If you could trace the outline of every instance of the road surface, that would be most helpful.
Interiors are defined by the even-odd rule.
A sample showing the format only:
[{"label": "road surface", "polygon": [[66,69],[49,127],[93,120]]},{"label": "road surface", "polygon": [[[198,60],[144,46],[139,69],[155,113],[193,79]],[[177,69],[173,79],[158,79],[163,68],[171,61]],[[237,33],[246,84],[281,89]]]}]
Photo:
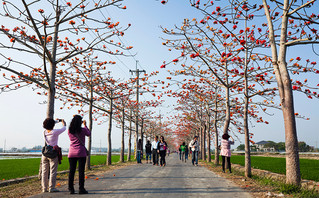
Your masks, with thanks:
[{"label": "road surface", "polygon": [[[86,179],[85,188],[89,191],[89,195],[80,195],[78,194],[70,195],[65,185],[59,188],[60,192],[56,193],[43,193],[32,197],[34,198],[45,197],[82,197],[84,196],[104,198],[113,197],[122,197],[124,198],[131,197],[135,198],[140,197],[164,198],[173,197],[202,197],[219,198],[223,197],[236,198],[250,198],[251,196],[231,182],[215,174],[204,167],[200,166],[196,167],[192,165],[190,160],[185,163],[179,160],[178,156],[175,154],[171,154],[167,159],[167,163],[166,167],[154,166],[151,164],[138,164],[125,167],[99,176],[97,181],[95,177]],[[75,181],[75,188],[77,194],[78,183]]]}]

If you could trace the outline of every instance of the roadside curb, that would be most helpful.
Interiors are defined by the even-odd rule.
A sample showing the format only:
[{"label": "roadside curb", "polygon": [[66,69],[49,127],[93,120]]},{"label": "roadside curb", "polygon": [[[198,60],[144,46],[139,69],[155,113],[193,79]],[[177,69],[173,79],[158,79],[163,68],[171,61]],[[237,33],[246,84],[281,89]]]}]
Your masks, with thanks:
[{"label": "roadside curb", "polygon": [[[285,182],[286,178],[286,176],[282,174],[275,173],[268,171],[259,169],[251,168],[251,171],[253,175],[257,175],[258,176],[272,179],[277,181],[284,182]],[[310,180],[301,180],[301,186],[306,189],[310,190],[314,190],[318,192],[319,192],[319,182],[314,181]],[[232,168],[237,170],[241,172],[245,172],[245,167],[237,164],[232,164]]]},{"label": "roadside curb", "polygon": [[[1,181],[0,183],[0,187],[8,186],[8,185],[20,183],[25,181],[33,179],[38,178],[38,175],[33,175],[35,176],[30,176],[22,178],[11,179],[9,180]],[[64,174],[70,172],[67,170],[63,171],[60,171],[56,173],[58,174]]]}]

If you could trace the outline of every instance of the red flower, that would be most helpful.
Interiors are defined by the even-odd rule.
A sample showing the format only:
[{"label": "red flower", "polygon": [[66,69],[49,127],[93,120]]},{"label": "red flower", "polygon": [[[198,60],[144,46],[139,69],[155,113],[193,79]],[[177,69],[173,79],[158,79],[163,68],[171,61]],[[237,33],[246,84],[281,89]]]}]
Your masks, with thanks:
[{"label": "red flower", "polygon": [[160,68],[165,68],[166,66],[164,63],[163,66],[162,64]]},{"label": "red flower", "polygon": [[67,2],[68,7],[69,6],[72,6],[71,2]]},{"label": "red flower", "polygon": [[174,59],[173,62],[178,62],[178,59]]},{"label": "red flower", "polygon": [[235,25],[234,24],[233,29],[236,29],[237,27],[237,25]]},{"label": "red flower", "polygon": [[241,40],[240,43],[241,45],[245,45],[246,41],[245,40]]},{"label": "red flower", "polygon": [[38,12],[43,13],[44,13],[44,10],[43,9],[39,9]]},{"label": "red flower", "polygon": [[299,57],[297,57],[296,60],[299,61],[302,59]]},{"label": "red flower", "polygon": [[297,86],[293,86],[292,88],[293,90],[297,90],[299,88]]},{"label": "red flower", "polygon": [[219,7],[220,6],[216,7],[216,11],[218,12],[222,9]]},{"label": "red flower", "polygon": [[76,21],[72,20],[68,22],[70,23],[68,24],[74,25],[76,23],[74,22]]},{"label": "red flower", "polygon": [[163,4],[165,4],[167,2],[163,0],[163,1],[160,2]]}]

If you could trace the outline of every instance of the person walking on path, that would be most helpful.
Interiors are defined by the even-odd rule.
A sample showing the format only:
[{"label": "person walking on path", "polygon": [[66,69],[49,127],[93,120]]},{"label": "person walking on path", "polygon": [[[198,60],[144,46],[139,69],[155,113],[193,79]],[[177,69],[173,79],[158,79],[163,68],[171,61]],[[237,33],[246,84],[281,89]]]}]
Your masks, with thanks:
[{"label": "person walking on path", "polygon": [[185,161],[186,162],[185,158],[185,154],[186,148],[185,142],[184,141],[180,147],[181,151],[181,158],[182,162]]},{"label": "person walking on path", "polygon": [[143,144],[142,146],[142,140],[140,139],[138,140],[137,149],[137,163],[142,163],[141,159],[142,155],[142,151],[143,147],[142,148]]},{"label": "person walking on path", "polygon": [[[42,155],[41,160],[42,168],[41,166],[42,171],[41,178],[42,192],[48,192],[48,186],[49,188],[49,192],[58,192],[60,191],[55,188],[56,184],[56,181],[57,171],[59,160],[59,155],[54,158],[49,158]],[[45,128],[44,135],[44,136],[46,144],[51,146],[56,150],[61,149],[57,146],[58,144],[58,139],[59,135],[63,133],[66,129],[66,124],[64,120],[57,120],[58,122],[62,122],[63,127],[59,129],[54,129],[54,127],[56,123],[56,121],[51,118],[48,118],[44,120],[43,125],[44,130]]]},{"label": "person walking on path", "polygon": [[161,136],[160,139],[160,141],[158,145],[158,153],[159,153],[161,158],[160,159],[160,166],[166,166],[166,161],[165,159],[167,147],[167,143],[165,141],[163,136]]},{"label": "person walking on path", "polygon": [[[69,170],[68,187],[70,194],[74,194],[74,177],[76,169],[77,163],[78,161],[79,181],[79,194],[88,194],[88,192],[84,187],[84,176],[85,166],[87,154],[87,150],[85,146],[85,136],[90,136],[91,134],[90,130],[87,128],[85,119],[83,122],[82,121],[82,117],[79,115],[75,115],[72,120],[69,127],[69,131],[68,133],[70,141],[70,146],[68,155],[69,161]],[[82,124],[83,123],[84,127],[82,129]]]},{"label": "person walking on path", "polygon": [[182,160],[181,154],[182,156],[181,151],[181,146],[183,145],[180,145],[179,150],[179,159]]},{"label": "person walking on path", "polygon": [[158,165],[158,160],[159,162],[158,158],[159,159],[157,150],[158,146],[158,136],[155,136],[154,141],[152,143],[152,149],[153,161],[153,165]]},{"label": "person walking on path", "polygon": [[150,161],[151,164],[152,147],[152,146],[149,140],[148,139],[146,146],[145,144],[146,156],[146,163],[148,163],[148,158]]},{"label": "person walking on path", "polygon": [[[224,174],[225,172],[225,158],[227,159],[227,163],[229,170],[230,174],[231,172],[231,162],[230,164],[231,151],[230,149],[231,145],[234,145],[234,139],[229,135],[225,133],[224,135],[223,133],[221,144],[221,153],[220,153],[222,157],[222,167]],[[231,138],[231,141],[228,139]]]},{"label": "person walking on path", "polygon": [[196,166],[198,166],[198,155],[199,149],[198,136],[195,136],[193,140],[190,142],[189,147],[191,148],[192,154],[192,164]]},{"label": "person walking on path", "polygon": [[187,160],[188,160],[189,151],[188,146],[186,146],[185,151],[185,163],[186,161]]}]

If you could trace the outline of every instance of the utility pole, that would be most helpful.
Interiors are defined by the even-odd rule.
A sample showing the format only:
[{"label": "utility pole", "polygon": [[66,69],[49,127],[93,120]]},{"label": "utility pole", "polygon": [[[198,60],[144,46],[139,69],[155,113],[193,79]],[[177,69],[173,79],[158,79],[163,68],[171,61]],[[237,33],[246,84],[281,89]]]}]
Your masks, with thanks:
[{"label": "utility pole", "polygon": [[136,147],[135,156],[137,156],[137,152],[138,138],[138,112],[139,96],[139,79],[140,73],[144,72],[144,73],[147,71],[143,70],[139,70],[137,67],[138,61],[136,61],[136,70],[128,70],[132,73],[131,74],[135,73],[136,77],[136,108],[135,117],[136,115],[135,124],[135,141]]}]

